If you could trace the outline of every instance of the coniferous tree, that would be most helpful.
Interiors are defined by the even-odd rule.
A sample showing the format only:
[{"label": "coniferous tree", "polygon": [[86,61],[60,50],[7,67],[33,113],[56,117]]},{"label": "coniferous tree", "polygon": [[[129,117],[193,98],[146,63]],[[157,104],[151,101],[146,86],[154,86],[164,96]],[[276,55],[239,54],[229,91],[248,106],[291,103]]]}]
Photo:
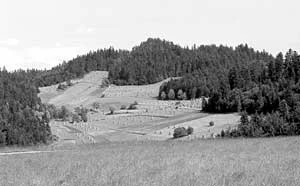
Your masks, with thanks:
[{"label": "coniferous tree", "polygon": [[283,68],[283,57],[282,53],[280,53],[276,56],[275,63],[275,69],[276,73],[275,77],[277,78],[275,78],[277,82],[282,76]]},{"label": "coniferous tree", "polygon": [[163,90],[160,95],[160,99],[163,100],[167,99],[166,98],[166,94]]},{"label": "coniferous tree", "polygon": [[175,93],[173,89],[170,89],[168,93],[168,99],[170,100],[174,100],[175,98]]},{"label": "coniferous tree", "polygon": [[177,93],[177,98],[180,100],[184,99],[183,98],[183,92],[180,88]]}]

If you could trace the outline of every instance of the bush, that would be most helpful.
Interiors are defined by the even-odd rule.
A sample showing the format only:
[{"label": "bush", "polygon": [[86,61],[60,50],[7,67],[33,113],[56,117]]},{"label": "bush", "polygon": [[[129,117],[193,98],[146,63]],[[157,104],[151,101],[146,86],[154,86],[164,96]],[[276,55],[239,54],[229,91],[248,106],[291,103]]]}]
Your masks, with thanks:
[{"label": "bush", "polygon": [[[75,109],[75,113],[77,113],[81,120],[85,122],[89,121],[88,120],[87,115],[88,111],[89,110],[83,107],[76,107]],[[74,119],[73,120],[74,122]]]},{"label": "bush", "polygon": [[126,109],[126,106],[125,105],[121,105],[120,109],[122,110]]},{"label": "bush", "polygon": [[210,121],[209,124],[210,127],[214,126],[214,122],[212,121]]},{"label": "bush", "polygon": [[174,138],[178,138],[183,137],[188,135],[188,134],[187,130],[183,127],[179,127],[181,128],[176,128],[174,131],[173,136]]},{"label": "bush", "polygon": [[95,101],[92,105],[93,109],[97,109],[96,110],[100,108],[100,103],[96,102]]},{"label": "bush", "polygon": [[187,100],[187,96],[185,92],[184,92],[182,96],[182,100]]},{"label": "bush", "polygon": [[51,141],[58,141],[59,139],[59,137],[55,135],[51,135],[51,137],[50,135]]},{"label": "bush", "polygon": [[137,109],[137,106],[134,104],[130,104],[130,107],[129,105],[128,110],[133,110]]},{"label": "bush", "polygon": [[105,77],[102,81],[101,88],[104,88],[109,86],[110,85],[110,81],[106,78]]},{"label": "bush", "polygon": [[220,135],[221,137],[225,137],[225,132],[226,131],[222,130]]},{"label": "bush", "polygon": [[87,112],[83,112],[81,113],[81,117],[83,121],[83,122],[87,122],[88,120],[87,116]]},{"label": "bush", "polygon": [[189,135],[191,135],[193,133],[194,129],[193,128],[189,126],[187,129],[188,136]]},{"label": "bush", "polygon": [[72,80],[67,80],[66,82],[67,86],[72,86],[73,85],[71,81]]},{"label": "bush", "polygon": [[61,84],[59,84],[57,88],[59,90],[65,90],[67,87],[67,85]]},{"label": "bush", "polygon": [[177,93],[177,97],[179,100],[183,100],[182,99],[183,92],[180,88]]},{"label": "bush", "polygon": [[50,115],[50,119],[57,119],[59,118],[60,110],[61,109],[57,109],[56,106],[55,106],[52,104],[45,104],[45,109],[47,110],[47,114],[49,113]]},{"label": "bush", "polygon": [[110,114],[114,114],[115,110],[116,110],[115,107],[111,106],[109,107],[110,113]]},{"label": "bush", "polygon": [[69,118],[70,114],[70,111],[64,106],[62,106],[60,110],[59,109],[58,114],[59,118],[63,120],[64,121],[65,121]]},{"label": "bush", "polygon": [[81,120],[80,116],[76,113],[73,113],[72,116],[72,120],[73,122],[77,122],[77,123],[81,121]]},{"label": "bush", "polygon": [[168,95],[168,99],[170,100],[174,100],[175,98],[175,93],[173,89],[170,89]]},{"label": "bush", "polygon": [[167,99],[166,98],[166,94],[163,90],[160,95],[160,99],[163,100]]},{"label": "bush", "polygon": [[138,105],[137,101],[133,102],[135,103],[130,104],[130,107],[129,105],[128,110],[133,110],[137,109],[137,106],[135,105]]},{"label": "bush", "polygon": [[1,132],[0,130],[0,147],[2,143],[3,144],[6,144],[6,133],[5,132]]}]

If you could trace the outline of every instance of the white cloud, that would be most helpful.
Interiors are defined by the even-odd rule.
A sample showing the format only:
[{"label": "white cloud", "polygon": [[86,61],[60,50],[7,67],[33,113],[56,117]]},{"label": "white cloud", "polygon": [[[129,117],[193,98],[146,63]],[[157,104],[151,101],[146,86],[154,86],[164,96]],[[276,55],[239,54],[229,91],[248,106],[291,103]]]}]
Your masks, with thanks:
[{"label": "white cloud", "polygon": [[95,32],[97,30],[95,28],[89,27],[84,27],[82,26],[76,29],[76,33],[81,34],[90,34]]},{"label": "white cloud", "polygon": [[63,45],[59,42],[56,42],[55,45],[57,47],[61,47]]},{"label": "white cloud", "polygon": [[11,49],[3,47],[0,47],[0,67],[2,68],[4,66],[9,70],[18,69],[20,64],[22,64],[23,58],[15,51]]},{"label": "white cloud", "polygon": [[1,46],[2,45],[11,46],[17,46],[19,44],[19,40],[15,38],[8,38],[8,39],[0,41]]},{"label": "white cloud", "polygon": [[72,59],[79,55],[85,54],[89,51],[86,47],[72,46],[60,46],[54,47],[44,48],[37,46],[31,47],[24,50],[19,50],[13,49],[6,47],[0,47],[0,67],[5,66],[7,70],[24,69],[32,69],[30,68],[42,69],[46,68],[48,69],[55,66],[64,61],[67,61]]}]

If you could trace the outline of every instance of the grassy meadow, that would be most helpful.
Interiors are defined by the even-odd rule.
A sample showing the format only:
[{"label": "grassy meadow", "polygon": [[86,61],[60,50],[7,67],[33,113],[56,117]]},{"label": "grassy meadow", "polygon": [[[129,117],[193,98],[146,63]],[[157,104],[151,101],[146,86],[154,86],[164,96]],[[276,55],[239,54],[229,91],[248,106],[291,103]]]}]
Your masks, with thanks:
[{"label": "grassy meadow", "polygon": [[288,137],[286,138],[250,139],[233,139],[197,140],[189,141],[173,140],[161,142],[127,142],[102,145],[98,144],[93,145],[75,146],[72,150],[47,153],[14,155],[8,156],[0,156],[0,186],[11,185],[84,185],[129,185],[133,186],[152,185],[163,186],[184,185],[182,186],[201,185],[209,186],[218,185],[249,185],[296,186],[300,185],[300,137]]}]

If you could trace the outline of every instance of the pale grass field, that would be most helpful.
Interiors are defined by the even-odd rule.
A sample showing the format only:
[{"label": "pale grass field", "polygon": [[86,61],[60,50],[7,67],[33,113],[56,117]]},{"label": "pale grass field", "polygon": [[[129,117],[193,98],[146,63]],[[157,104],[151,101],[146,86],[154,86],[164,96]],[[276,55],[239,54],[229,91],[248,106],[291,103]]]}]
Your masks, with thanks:
[{"label": "pale grass field", "polygon": [[111,98],[110,97],[114,98],[119,97],[128,97],[141,98],[146,99],[144,98],[152,99],[157,97],[158,95],[159,89],[162,84],[171,80],[172,79],[177,79],[180,77],[175,77],[171,78],[168,78],[164,80],[157,83],[146,85],[138,85],[120,86],[116,86],[114,85],[110,86],[110,88],[105,91],[105,97]]},{"label": "pale grass field", "polygon": [[[208,114],[207,116],[201,117],[201,118],[181,123],[171,127],[166,127],[162,129],[157,130],[154,134],[155,136],[159,135],[163,138],[170,138],[170,133],[172,138],[172,136],[174,129],[174,128],[181,127],[186,127],[184,128],[192,127],[194,130],[193,134],[187,138],[198,138],[202,137],[205,138],[209,138],[216,135],[221,133],[222,130],[227,130],[230,126],[231,128],[236,127],[240,120],[240,115],[237,113],[231,113],[229,114]],[[214,126],[209,126],[209,125],[210,120],[214,122]]]},{"label": "pale grass field", "polygon": [[73,185],[109,185],[140,186],[146,185],[167,186],[181,185],[186,186],[194,185],[197,186],[229,185],[244,186],[250,185],[255,186],[259,185],[282,186],[296,186],[300,185],[300,137],[290,137],[289,138],[225,139],[183,141],[177,141],[173,140],[161,142],[153,142],[115,143],[104,145],[93,145],[75,146],[71,151],[24,155],[0,156],[0,185]]},{"label": "pale grass field", "polygon": [[[191,101],[181,101],[180,105],[176,105],[178,101],[163,101],[155,100],[161,82],[156,84],[143,86],[111,86],[105,90],[100,89],[101,80],[108,75],[103,72],[92,72],[80,80],[74,81],[75,85],[63,92],[58,94],[55,87],[45,87],[40,95],[45,100],[58,105],[63,104],[74,106],[84,105],[90,107],[92,103],[96,101],[100,103],[102,110],[97,113],[89,114],[89,122],[84,124],[65,124],[69,127],[57,125],[51,127],[54,133],[67,141],[48,147],[44,147],[40,150],[58,149],[67,150],[48,153],[14,155],[8,156],[0,156],[0,185],[71,185],[117,185],[132,186],[154,185],[161,186],[176,185],[215,186],[224,185],[229,186],[236,185],[279,185],[296,186],[300,185],[300,137],[283,138],[237,139],[212,139],[208,140],[194,139],[220,132],[220,130],[231,125],[235,125],[239,118],[236,114],[202,116],[192,121],[184,121],[174,127],[192,126],[195,130],[193,135],[181,140],[153,141],[137,141],[137,135],[125,133],[121,130],[140,130],[149,125],[154,127],[146,137],[152,137],[156,140],[165,140],[171,137],[174,129],[173,123],[177,116],[181,119],[187,116],[200,107],[199,100]],[[105,115],[109,107],[113,105],[118,109],[123,103],[127,106],[135,101],[139,102],[138,112],[128,115]],[[160,116],[169,116],[176,117],[169,119],[172,126]],[[12,150],[5,148],[0,151],[23,151],[16,148]],[[210,121],[215,121],[215,127],[207,127]],[[103,144],[88,144],[95,141]],[[105,98],[100,98],[104,90]]]},{"label": "pale grass field", "polygon": [[83,78],[79,79],[72,80],[73,86],[70,87],[63,91],[57,91],[57,86],[59,85],[54,85],[46,87],[41,87],[39,95],[38,95],[41,99],[43,103],[48,103],[53,104],[57,106],[61,106],[63,105],[67,106],[74,107],[82,105],[86,105],[93,102],[96,99],[101,96],[101,92],[105,90],[101,88],[102,80],[108,77],[108,72],[104,71],[94,71],[85,75]]}]

